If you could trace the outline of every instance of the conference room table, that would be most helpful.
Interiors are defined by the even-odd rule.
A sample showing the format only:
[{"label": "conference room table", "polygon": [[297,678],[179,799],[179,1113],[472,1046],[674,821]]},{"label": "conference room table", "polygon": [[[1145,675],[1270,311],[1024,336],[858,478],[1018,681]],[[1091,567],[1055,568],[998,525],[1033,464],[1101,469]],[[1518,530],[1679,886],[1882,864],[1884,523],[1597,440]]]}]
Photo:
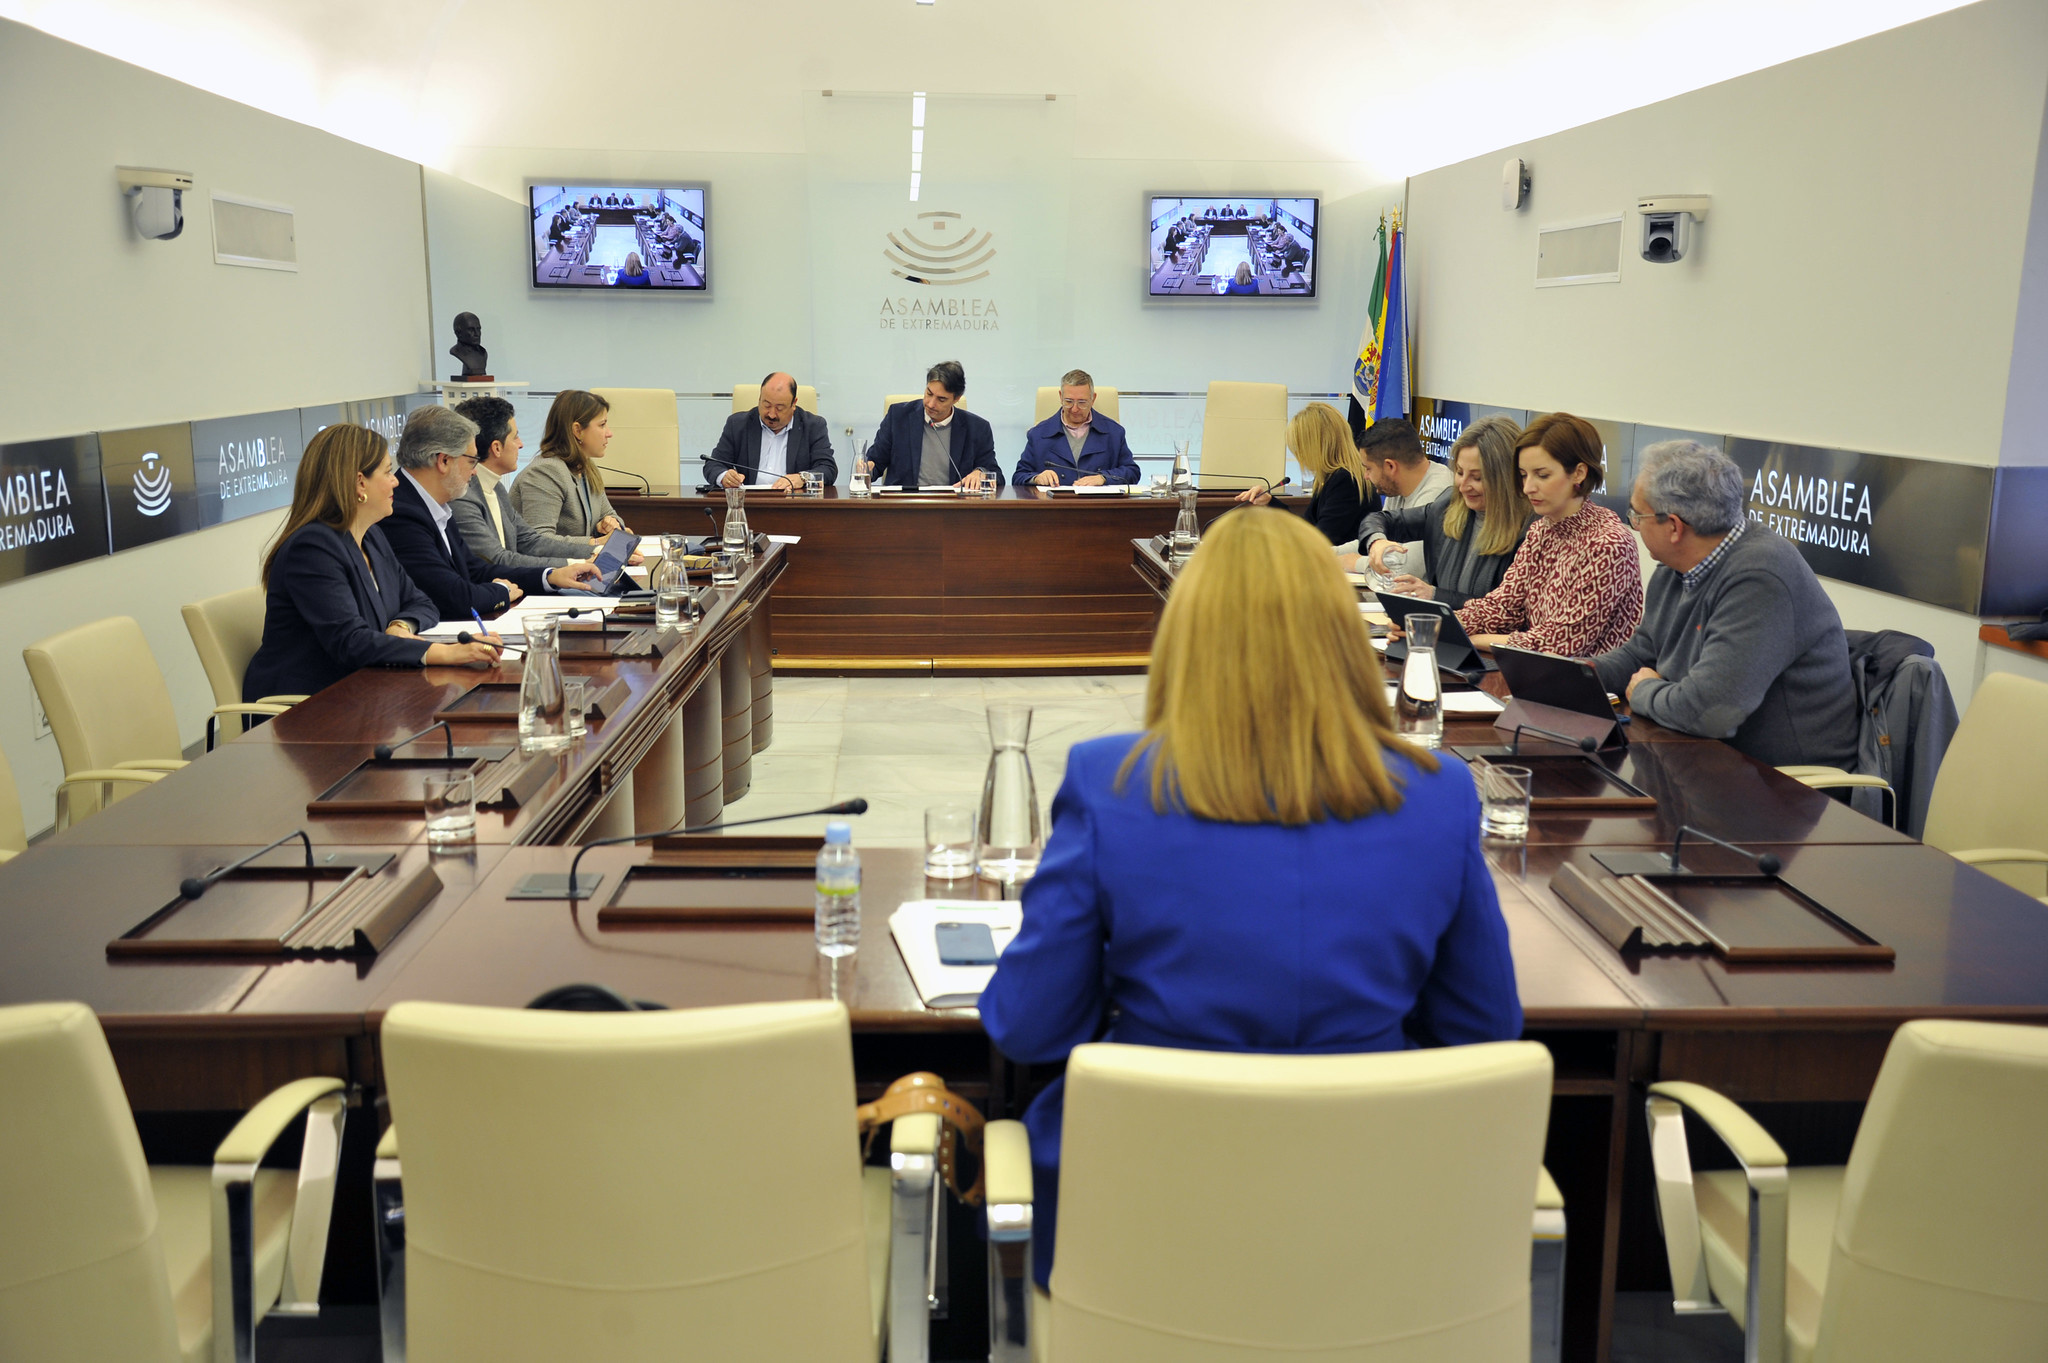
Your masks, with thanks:
[{"label": "conference room table", "polygon": [[[816,956],[809,927],[607,924],[601,911],[629,869],[686,863],[701,855],[684,839],[591,849],[582,867],[606,877],[588,902],[517,898],[522,877],[567,872],[577,844],[607,833],[666,829],[743,790],[754,751],[772,743],[772,675],[761,692],[753,667],[770,646],[768,599],[807,545],[768,548],[686,644],[660,659],[612,659],[589,637],[565,653],[565,669],[627,684],[625,694],[520,810],[481,814],[474,845],[430,850],[420,817],[314,818],[304,801],[383,744],[412,734],[454,695],[517,670],[363,671],[0,868],[0,1003],[77,998],[100,1014],[132,1105],[148,1120],[240,1110],[283,1081],[314,1074],[345,1078],[366,1101],[352,1114],[345,1191],[362,1193],[383,1083],[377,1035],[385,1011],[410,998],[518,1007],[554,986],[589,980],[668,1007],[827,997],[846,1003],[854,1026],[857,1091],[869,1098],[900,1073],[930,1068],[992,1115],[1016,1115],[1059,1067],[1011,1065],[990,1046],[973,1008],[926,1008],[887,932],[890,912],[909,899],[995,896],[986,884],[927,880],[917,849],[864,848],[864,917],[858,953],[837,963]],[[1557,1070],[1546,1161],[1568,1198],[1567,1356],[1605,1358],[1616,1286],[1651,1286],[1662,1270],[1647,1227],[1640,1086],[1655,1079],[1696,1078],[1749,1103],[1855,1105],[1866,1097],[1891,1031],[1905,1018],[1949,1015],[2048,1023],[2048,911],[2032,899],[1715,742],[1672,733],[1638,718],[1617,770],[1657,800],[1655,809],[1535,812],[1527,841],[1485,846],[1513,949],[1527,1035],[1549,1047]],[[1602,849],[1665,847],[1681,823],[1783,859],[1786,878],[1897,950],[1890,964],[1771,967],[1617,952],[1551,889],[1550,878],[1568,861],[1589,872]],[[319,854],[394,853],[393,877],[431,866],[441,889],[374,957],[110,959],[106,945],[173,899],[180,881],[226,863],[295,827],[307,827]],[[328,1283],[336,1294],[366,1281],[367,1222],[344,1211],[336,1220]],[[1497,741],[1488,721],[1456,718],[1445,726],[1452,747]],[[457,736],[465,745],[510,741],[510,725],[468,724]],[[1735,854],[1688,844],[1687,864],[1718,868]],[[286,847],[262,864],[286,866],[304,854]]]}]

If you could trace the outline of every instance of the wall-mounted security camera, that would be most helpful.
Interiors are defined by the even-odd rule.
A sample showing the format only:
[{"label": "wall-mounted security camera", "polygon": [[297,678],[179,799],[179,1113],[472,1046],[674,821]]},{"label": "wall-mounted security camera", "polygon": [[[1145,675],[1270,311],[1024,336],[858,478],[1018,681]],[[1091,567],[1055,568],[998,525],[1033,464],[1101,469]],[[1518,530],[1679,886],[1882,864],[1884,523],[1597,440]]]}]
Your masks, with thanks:
[{"label": "wall-mounted security camera", "polygon": [[1528,164],[1519,158],[1511,158],[1503,163],[1501,175],[1501,201],[1504,212],[1518,209],[1526,202],[1531,186],[1531,173]]},{"label": "wall-mounted security camera", "polygon": [[194,187],[194,177],[190,172],[130,167],[117,167],[117,175],[124,194],[129,200],[132,221],[138,234],[146,239],[167,240],[177,237],[183,229],[182,193]]},{"label": "wall-mounted security camera", "polygon": [[1653,263],[1677,263],[1690,251],[1694,225],[1704,220],[1711,202],[1710,196],[1666,196],[1641,197],[1636,208],[1643,223],[1642,258]]}]

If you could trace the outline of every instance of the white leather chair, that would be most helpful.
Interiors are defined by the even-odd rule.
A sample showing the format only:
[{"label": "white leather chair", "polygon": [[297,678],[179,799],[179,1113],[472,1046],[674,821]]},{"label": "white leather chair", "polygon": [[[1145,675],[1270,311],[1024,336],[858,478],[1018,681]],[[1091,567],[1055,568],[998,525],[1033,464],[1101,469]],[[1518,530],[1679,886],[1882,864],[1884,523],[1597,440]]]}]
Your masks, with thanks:
[{"label": "white leather chair", "polygon": [[1284,475],[1286,458],[1287,392],[1285,384],[1212,381],[1208,386],[1204,409],[1200,458],[1200,482],[1211,489],[1249,488],[1259,479],[1275,483]]},{"label": "white leather chair", "polygon": [[[1540,1166],[1552,1088],[1552,1059],[1540,1044],[1519,1042],[1370,1055],[1242,1055],[1107,1044],[1079,1046],[1068,1061],[1055,1260],[1050,1298],[1035,1296],[1036,1356],[1071,1363],[1221,1363],[1291,1357],[1368,1360],[1526,1360],[1532,1354],[1532,1271],[1562,1273],[1562,1203]],[[986,1136],[991,1238],[1021,1219],[1028,1237],[1030,1192],[1021,1127],[992,1122]],[[1020,1357],[1017,1287],[996,1282],[1000,1343]],[[1556,1277],[1546,1276],[1538,1356],[1554,1356]]]},{"label": "white leather chair", "polygon": [[599,467],[600,475],[631,473],[647,481],[644,489],[635,477],[606,477],[607,486],[659,496],[679,496],[681,489],[679,426],[675,392],[667,389],[601,388],[590,390],[610,403],[609,428],[614,436]]},{"label": "white leather chair", "polygon": [[[1057,386],[1042,386],[1037,389],[1034,419],[1034,424],[1041,423],[1059,411],[1060,390]],[[1112,420],[1120,420],[1119,390],[1115,388],[1096,386],[1094,410]]]},{"label": "white leather chair", "polygon": [[25,663],[58,745],[66,776],[56,795],[56,824],[59,830],[185,765],[169,689],[136,620],[122,615],[97,621],[41,639],[24,649]]},{"label": "white leather chair", "polygon": [[[0,1356],[9,1362],[236,1363],[254,1358],[254,1325],[268,1313],[317,1314],[344,1111],[341,1079],[310,1077],[283,1086],[246,1114],[217,1149],[213,1167],[148,1166],[104,1035],[92,1012],[79,1003],[52,1003],[0,1009],[0,1227]],[[267,1152],[302,1111],[308,1118],[298,1174],[257,1168]]]},{"label": "white leather chair", "polygon": [[[753,409],[759,406],[761,384],[735,384],[732,411],[736,413]],[[819,410],[815,386],[799,384],[797,391],[797,406],[816,415]]]},{"label": "white leather chair", "polygon": [[241,700],[242,684],[249,663],[261,645],[267,599],[262,587],[253,586],[183,605],[181,613],[217,702],[207,725],[207,750],[214,748],[220,719],[228,716],[277,715],[307,697],[300,695],[276,695],[248,704]]},{"label": "white leather chair", "polygon": [[[820,1001],[635,1013],[527,1011],[402,1002],[386,1013],[381,1040],[394,1124],[379,1147],[375,1178],[387,1357],[435,1360],[870,1359],[878,1358],[888,1320],[913,1317],[891,1359],[923,1359],[938,1118],[908,1117],[893,1124],[891,1169],[863,1168],[857,1139],[849,1017],[842,1004]],[[883,1309],[893,1279],[904,1315]]]},{"label": "white leather chair", "polygon": [[12,777],[11,768],[4,751],[0,751],[0,864],[9,860],[27,849],[27,833],[18,789]]},{"label": "white leather chair", "polygon": [[[1968,1359],[1975,1363],[2034,1363],[2048,1356],[2048,1170],[2040,1151],[2048,1120],[2048,1028],[1924,1019],[1907,1023],[1894,1035],[1845,1167],[1792,1167],[1776,1141],[1735,1103],[1700,1085],[1672,1082],[1651,1085],[1648,1112],[1657,1200],[1679,1313],[1728,1312],[1744,1327],[1748,1361],[1840,1360],[1844,1363],[1921,1363],[1934,1359]],[[1690,1165],[1682,1110],[1689,1110],[1713,1131],[1743,1165],[1738,1171],[1695,1172]]]}]

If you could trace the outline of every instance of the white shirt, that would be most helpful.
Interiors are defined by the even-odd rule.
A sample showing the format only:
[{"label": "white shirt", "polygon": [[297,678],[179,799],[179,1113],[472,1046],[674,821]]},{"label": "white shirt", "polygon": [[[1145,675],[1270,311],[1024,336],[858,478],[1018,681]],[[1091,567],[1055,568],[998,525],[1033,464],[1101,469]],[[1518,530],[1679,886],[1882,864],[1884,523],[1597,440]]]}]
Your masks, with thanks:
[{"label": "white shirt", "polygon": [[450,558],[455,558],[448,537],[448,527],[452,519],[452,510],[430,493],[409,470],[401,470],[404,477],[409,480],[420,494],[427,507]]},{"label": "white shirt", "polygon": [[761,421],[761,440],[756,478],[762,483],[771,483],[788,473],[787,460],[788,439],[795,423],[793,415],[780,431],[770,430],[765,421]]},{"label": "white shirt", "polygon": [[953,418],[953,414],[950,414],[944,421],[934,422],[930,421],[928,415],[926,417],[926,423],[929,428],[934,429],[946,429]]}]

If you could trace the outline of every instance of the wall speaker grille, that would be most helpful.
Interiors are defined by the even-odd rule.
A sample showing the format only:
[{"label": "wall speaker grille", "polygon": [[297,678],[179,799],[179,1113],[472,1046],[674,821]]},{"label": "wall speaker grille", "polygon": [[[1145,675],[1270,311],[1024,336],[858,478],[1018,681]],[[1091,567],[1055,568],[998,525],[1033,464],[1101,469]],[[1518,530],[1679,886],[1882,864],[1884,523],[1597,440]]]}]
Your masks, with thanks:
[{"label": "wall speaker grille", "polygon": [[221,264],[294,271],[297,267],[294,211],[288,207],[257,202],[214,193],[212,199],[216,262]]}]

